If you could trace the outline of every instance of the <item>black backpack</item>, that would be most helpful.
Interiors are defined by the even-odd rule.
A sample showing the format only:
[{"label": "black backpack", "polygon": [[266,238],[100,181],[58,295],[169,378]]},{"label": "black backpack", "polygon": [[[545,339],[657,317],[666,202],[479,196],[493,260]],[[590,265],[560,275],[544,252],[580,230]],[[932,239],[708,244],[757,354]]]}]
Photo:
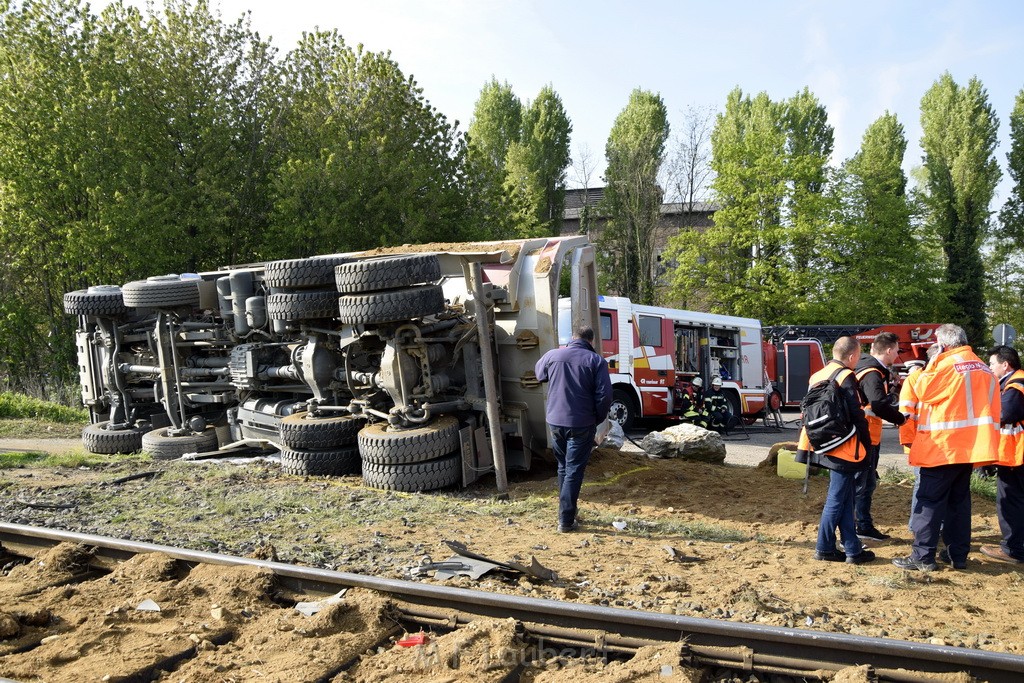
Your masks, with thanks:
[{"label": "black backpack", "polygon": [[844,371],[853,372],[846,368],[840,368],[827,379],[818,382],[811,386],[801,403],[803,425],[809,440],[815,452],[825,454],[851,439],[856,437],[857,431],[850,412],[846,397],[837,380],[838,375]]}]

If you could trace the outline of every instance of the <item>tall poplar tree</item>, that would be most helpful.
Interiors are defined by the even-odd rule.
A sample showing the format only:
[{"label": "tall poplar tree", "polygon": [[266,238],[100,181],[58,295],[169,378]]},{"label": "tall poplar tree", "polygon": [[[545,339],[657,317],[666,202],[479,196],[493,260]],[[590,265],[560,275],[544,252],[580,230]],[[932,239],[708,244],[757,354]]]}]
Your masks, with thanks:
[{"label": "tall poplar tree", "polygon": [[1024,88],[1018,94],[1009,119],[1010,129],[1010,148],[1007,154],[1007,169],[1012,182],[1010,195],[1000,211],[998,225],[992,247],[990,259],[987,265],[988,279],[987,297],[991,323],[1010,323],[1020,332],[1024,332],[1024,309],[1020,306],[1021,292],[1024,288]]},{"label": "tall poplar tree", "polygon": [[989,225],[991,200],[1001,175],[994,153],[997,142],[998,119],[979,80],[973,77],[966,86],[959,86],[948,72],[942,75],[924,95],[921,102],[922,146],[924,153],[925,199],[928,210],[927,220],[941,240],[946,259],[946,280],[951,285],[952,321],[963,326],[973,344],[983,344],[987,339],[985,304],[985,277],[981,248]]},{"label": "tall poplar tree", "polygon": [[904,128],[895,115],[886,113],[871,124],[863,135],[860,149],[839,171],[833,190],[838,205],[833,223],[822,237],[823,260],[829,264],[827,276],[822,278],[821,319],[830,313],[836,322],[881,323],[937,320],[946,318],[946,290],[944,286],[943,257],[937,240],[915,221],[915,204],[907,191],[907,179],[902,167],[907,145]]},{"label": "tall poplar tree", "polygon": [[656,232],[663,192],[656,182],[669,132],[666,106],[659,94],[636,88],[631,94],[627,105],[615,120],[606,145],[605,205],[602,210],[609,219],[600,236],[603,286],[607,289],[628,297],[641,304],[654,304],[657,277]]}]

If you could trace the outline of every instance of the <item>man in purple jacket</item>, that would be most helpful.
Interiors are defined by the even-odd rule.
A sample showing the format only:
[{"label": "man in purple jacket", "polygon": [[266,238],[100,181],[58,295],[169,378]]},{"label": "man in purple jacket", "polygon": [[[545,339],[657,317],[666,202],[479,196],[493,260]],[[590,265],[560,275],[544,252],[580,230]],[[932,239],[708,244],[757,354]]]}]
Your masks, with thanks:
[{"label": "man in purple jacket", "polygon": [[557,473],[559,496],[559,532],[570,532],[578,529],[577,504],[585,471],[593,446],[597,426],[606,420],[611,404],[612,392],[607,362],[593,349],[594,331],[588,325],[575,331],[572,341],[567,346],[549,351],[536,363],[535,373],[538,380],[549,383],[546,407],[546,419],[551,437],[551,445],[558,464]]}]

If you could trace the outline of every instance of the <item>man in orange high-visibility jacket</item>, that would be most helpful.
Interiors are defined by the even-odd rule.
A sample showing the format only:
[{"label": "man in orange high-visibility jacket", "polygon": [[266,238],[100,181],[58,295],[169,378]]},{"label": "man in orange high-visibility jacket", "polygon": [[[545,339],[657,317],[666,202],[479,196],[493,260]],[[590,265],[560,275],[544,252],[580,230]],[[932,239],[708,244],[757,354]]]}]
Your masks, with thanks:
[{"label": "man in orange high-visibility jacket", "polygon": [[874,524],[871,509],[873,494],[877,486],[878,477],[877,473],[882,436],[883,420],[896,425],[904,424],[905,418],[898,408],[890,386],[890,367],[898,355],[899,347],[897,335],[891,332],[880,332],[872,341],[869,352],[860,357],[855,370],[862,395],[865,399],[864,410],[869,429],[871,443],[868,449],[868,467],[855,474],[855,518],[857,535],[863,540],[886,541],[891,537],[877,529]]},{"label": "man in orange high-visibility jacket", "polygon": [[[855,493],[855,474],[868,466],[867,447],[869,443],[868,426],[861,406],[862,398],[853,369],[860,355],[860,345],[854,337],[844,336],[835,341],[832,352],[833,359],[809,378],[809,386],[834,377],[847,401],[848,412],[852,417],[857,433],[826,452],[814,451],[805,427],[801,430],[796,460],[800,462],[811,462],[830,470],[830,482],[819,525],[814,559],[859,564],[873,561],[875,556],[873,552],[864,548],[856,533],[854,517]],[[838,526],[843,551],[836,549],[836,530]]]},{"label": "man in orange high-visibility jacket", "polygon": [[901,395],[901,407],[911,427],[901,431],[901,440],[912,436],[908,458],[911,465],[920,468],[920,482],[910,522],[914,538],[910,556],[892,559],[893,565],[907,570],[930,571],[936,568],[936,554],[940,533],[946,545],[949,559],[954,568],[965,568],[970,544],[971,522],[970,476],[975,464],[991,464],[996,458],[999,441],[1000,404],[997,399],[998,381],[990,369],[967,344],[966,332],[956,325],[944,324],[935,331],[938,353],[923,371],[915,375],[913,381],[905,384],[906,393]]},{"label": "man in orange high-visibility jacket", "polygon": [[996,346],[990,351],[989,366],[1000,382],[1001,392],[1000,444],[998,461],[997,515],[1002,536],[1000,546],[982,545],[979,550],[986,556],[1001,561],[1016,564],[1024,563],[1024,373],[1018,352],[1010,346]]}]

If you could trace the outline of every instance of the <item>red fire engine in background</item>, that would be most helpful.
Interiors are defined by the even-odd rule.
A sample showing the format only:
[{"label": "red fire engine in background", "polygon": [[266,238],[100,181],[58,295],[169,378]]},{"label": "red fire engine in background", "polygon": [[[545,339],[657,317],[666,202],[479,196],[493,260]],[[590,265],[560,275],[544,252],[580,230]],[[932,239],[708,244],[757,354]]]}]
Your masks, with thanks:
[{"label": "red fire engine in background", "polygon": [[826,356],[824,344],[830,345],[843,336],[854,336],[866,349],[878,333],[887,332],[895,333],[899,341],[899,354],[893,367],[898,373],[908,360],[925,359],[925,351],[934,341],[934,335],[938,324],[900,324],[841,326],[823,326],[801,325],[771,326],[762,328],[765,369],[769,380],[777,391],[783,405],[798,406],[808,389],[808,381],[811,375],[823,367],[830,355]]},{"label": "red fire engine in background", "polygon": [[[932,342],[937,324],[913,324],[842,326],[779,326],[762,328],[760,320],[635,304],[625,297],[599,296],[601,352],[608,361],[613,387],[612,417],[627,429],[640,418],[679,417],[694,394],[693,380],[699,376],[707,389],[713,376],[721,377],[732,412],[749,424],[768,414],[776,413],[783,406],[798,406],[808,389],[808,378],[826,363],[825,347],[843,335],[852,335],[867,346],[880,331],[896,332],[900,351],[897,366],[913,358],[924,358],[924,349]],[[559,338],[562,345],[571,339],[568,302],[559,311]]]}]

